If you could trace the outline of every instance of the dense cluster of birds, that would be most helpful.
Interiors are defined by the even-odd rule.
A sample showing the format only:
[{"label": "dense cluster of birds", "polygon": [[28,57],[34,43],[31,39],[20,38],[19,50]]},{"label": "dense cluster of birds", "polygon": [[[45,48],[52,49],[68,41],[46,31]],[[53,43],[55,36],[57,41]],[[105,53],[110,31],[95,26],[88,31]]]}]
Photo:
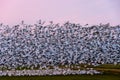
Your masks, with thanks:
[{"label": "dense cluster of birds", "polygon": [[87,74],[91,75],[98,74],[103,74],[100,72],[92,69],[90,70],[77,70],[65,69],[61,69],[57,68],[59,69],[54,69],[40,70],[8,70],[0,71],[0,76],[40,76],[53,75],[75,75],[78,74],[76,75]]},{"label": "dense cluster of birds", "polygon": [[85,63],[94,65],[99,64],[113,63],[116,64],[120,63],[120,26],[111,26],[108,24],[103,24],[90,26],[88,25],[82,26],[78,24],[67,22],[62,25],[58,24],[54,24],[53,22],[50,22],[50,24],[46,25],[41,21],[33,25],[31,25],[25,24],[22,20],[22,23],[11,27],[10,26],[1,24],[0,27],[0,68],[5,67],[9,68],[10,69],[20,67],[40,66],[50,66],[65,65],[78,64]]}]

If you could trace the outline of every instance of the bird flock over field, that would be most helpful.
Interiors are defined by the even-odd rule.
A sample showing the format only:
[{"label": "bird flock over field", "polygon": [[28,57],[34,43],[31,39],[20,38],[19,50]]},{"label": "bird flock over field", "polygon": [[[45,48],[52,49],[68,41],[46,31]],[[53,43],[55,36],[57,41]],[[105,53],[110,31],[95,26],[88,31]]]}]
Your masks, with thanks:
[{"label": "bird flock over field", "polygon": [[104,64],[108,63],[119,64],[120,62],[120,25],[115,26],[111,26],[108,24],[104,24],[89,26],[85,27],[78,24],[67,22],[62,25],[58,24],[54,24],[53,22],[50,22],[50,24],[46,25],[42,22],[40,20],[40,22],[33,25],[28,25],[23,22],[20,24],[13,26],[13,27],[6,25],[1,24],[0,27],[0,69],[6,68],[9,69],[15,69],[19,67],[29,67],[33,66],[35,67],[42,66],[40,67],[51,66],[65,65],[84,64],[89,64],[93,65]]}]

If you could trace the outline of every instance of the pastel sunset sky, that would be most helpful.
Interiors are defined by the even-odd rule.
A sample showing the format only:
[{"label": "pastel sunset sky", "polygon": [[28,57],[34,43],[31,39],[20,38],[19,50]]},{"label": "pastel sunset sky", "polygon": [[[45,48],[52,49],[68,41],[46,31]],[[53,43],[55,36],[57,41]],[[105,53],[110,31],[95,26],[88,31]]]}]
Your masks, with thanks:
[{"label": "pastel sunset sky", "polygon": [[44,21],[53,21],[56,23],[63,23],[66,21],[68,21],[83,24],[81,25],[87,24],[87,23],[91,25],[93,24],[106,23],[110,22],[111,25],[116,25],[120,24],[120,0],[0,0],[0,23],[3,22],[1,23],[12,25],[17,24],[21,22],[21,20],[23,20],[28,24],[32,24],[36,23],[36,21],[40,19]]}]

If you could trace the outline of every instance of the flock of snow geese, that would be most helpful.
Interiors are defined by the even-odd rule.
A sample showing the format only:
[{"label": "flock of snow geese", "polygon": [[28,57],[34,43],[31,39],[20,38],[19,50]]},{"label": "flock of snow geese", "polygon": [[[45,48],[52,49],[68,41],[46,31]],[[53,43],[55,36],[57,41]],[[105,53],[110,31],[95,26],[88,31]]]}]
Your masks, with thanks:
[{"label": "flock of snow geese", "polygon": [[11,26],[1,24],[0,27],[0,69],[15,69],[19,67],[29,67],[27,68],[36,67],[54,66],[65,65],[84,64],[96,65],[109,63],[118,64],[120,63],[120,25],[115,26],[111,26],[108,24],[104,24],[89,26],[90,25],[84,26],[80,26],[82,25],[78,24],[67,22],[62,25],[52,23],[51,21],[50,24],[46,25],[43,24],[45,23],[40,21],[40,22],[33,25],[28,25],[23,22],[20,24],[10,27]]}]

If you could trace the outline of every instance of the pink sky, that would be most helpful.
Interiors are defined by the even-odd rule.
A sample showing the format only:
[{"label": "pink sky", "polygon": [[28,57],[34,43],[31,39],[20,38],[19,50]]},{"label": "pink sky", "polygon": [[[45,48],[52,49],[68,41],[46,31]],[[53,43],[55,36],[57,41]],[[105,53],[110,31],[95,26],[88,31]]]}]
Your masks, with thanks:
[{"label": "pink sky", "polygon": [[41,19],[47,21],[53,21],[56,23],[62,23],[66,21],[74,22],[79,23],[83,25],[87,23],[91,25],[92,24],[106,23],[110,22],[112,24],[110,25],[115,25],[120,24],[120,5],[120,0],[0,0],[0,22],[2,22],[5,24],[6,24],[12,25],[20,23],[21,20],[23,20],[28,24],[32,24],[36,23],[37,20]]}]

